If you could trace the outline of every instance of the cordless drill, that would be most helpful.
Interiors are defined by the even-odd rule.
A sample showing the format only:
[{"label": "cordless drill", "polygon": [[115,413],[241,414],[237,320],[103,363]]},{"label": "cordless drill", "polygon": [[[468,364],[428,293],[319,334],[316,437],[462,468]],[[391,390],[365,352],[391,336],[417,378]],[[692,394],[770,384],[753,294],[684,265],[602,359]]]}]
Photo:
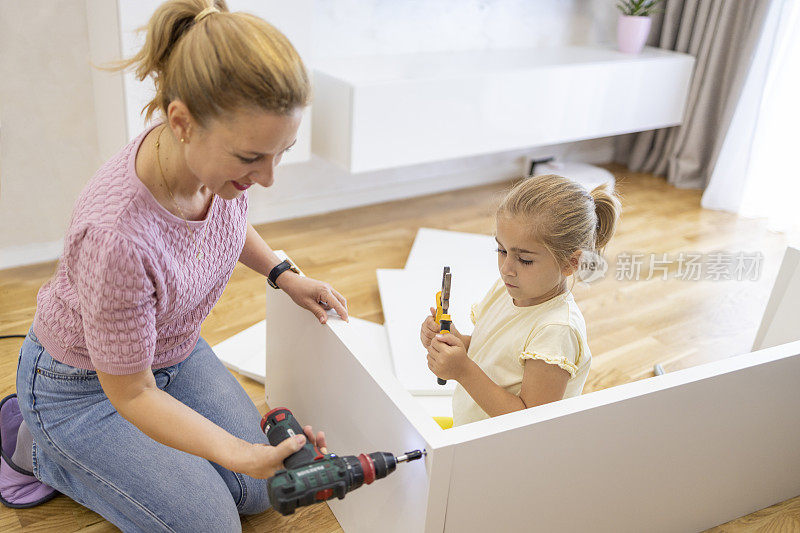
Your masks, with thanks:
[{"label": "cordless drill", "polygon": [[[334,454],[322,454],[315,445],[307,442],[302,448],[287,458],[284,462],[285,469],[277,471],[267,482],[268,493],[272,506],[283,515],[292,515],[297,507],[307,506],[337,497],[343,499],[345,494],[377,479],[382,479],[395,470],[398,463],[416,460],[422,457],[423,451],[417,450],[395,457],[392,453],[378,452],[356,456],[338,456]],[[303,433],[302,427],[287,408],[276,408],[267,413],[261,421],[261,428],[266,434],[271,445],[275,446],[286,439]]]}]

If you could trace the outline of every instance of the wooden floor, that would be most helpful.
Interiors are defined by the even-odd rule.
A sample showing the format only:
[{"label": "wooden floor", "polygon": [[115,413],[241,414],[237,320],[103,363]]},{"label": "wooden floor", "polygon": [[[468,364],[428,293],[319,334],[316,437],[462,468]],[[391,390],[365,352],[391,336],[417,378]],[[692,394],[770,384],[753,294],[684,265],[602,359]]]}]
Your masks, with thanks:
[{"label": "wooden floor", "polygon": [[[701,209],[699,191],[674,189],[657,177],[630,173],[619,167],[609,167],[616,174],[625,207],[620,228],[606,253],[610,265],[606,279],[588,286],[575,286],[574,291],[587,322],[594,364],[585,389],[586,393],[651,376],[654,363],[662,363],[667,372],[749,351],[786,243],[784,235],[768,232],[762,222]],[[286,250],[309,276],[329,281],[348,298],[351,315],[376,322],[383,321],[375,268],[402,268],[419,226],[489,234],[493,231],[493,208],[508,183],[480,187],[260,226],[258,230],[272,247]],[[674,277],[677,265],[670,266],[668,280],[661,280],[661,273],[647,281],[649,254],[668,254],[674,260],[680,252],[707,254],[719,250],[763,254],[762,273],[756,281],[683,281]],[[264,279],[238,265],[223,296],[203,326],[203,335],[212,345],[264,319]],[[108,522],[61,495],[43,506],[26,510],[0,509],[0,531],[115,531]],[[54,263],[0,271],[0,334],[25,333],[34,317],[36,292],[54,270]],[[325,504],[303,509],[288,520],[271,511],[255,517],[243,517],[243,531],[342,531]],[[800,496],[712,529],[716,533],[749,531],[800,532]],[[15,340],[0,340],[0,395],[14,392],[14,377],[19,343]],[[645,253],[640,281],[616,279],[618,253]],[[237,377],[262,412],[266,410],[263,385],[243,377]],[[328,431],[330,448],[336,450],[335,428],[322,428]]]}]

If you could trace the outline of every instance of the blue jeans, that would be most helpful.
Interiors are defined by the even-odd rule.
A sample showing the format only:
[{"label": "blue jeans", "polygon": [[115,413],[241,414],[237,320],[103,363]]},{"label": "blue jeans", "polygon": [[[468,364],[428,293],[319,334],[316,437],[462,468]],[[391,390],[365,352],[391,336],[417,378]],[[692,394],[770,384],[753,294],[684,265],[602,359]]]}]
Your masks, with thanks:
[{"label": "blue jeans", "polygon": [[[257,514],[269,508],[265,481],[230,471],[210,461],[160,444],[143,433],[119,414],[105,395],[95,372],[66,365],[53,359],[30,331],[21,349],[17,377],[17,391],[22,414],[33,436],[33,472],[40,480],[101,515],[125,532],[228,532],[241,530],[239,514]],[[187,359],[178,364],[153,371],[158,387],[236,436],[252,443],[268,443],[260,428],[260,413],[241,386],[219,360],[205,341],[200,339]]]}]

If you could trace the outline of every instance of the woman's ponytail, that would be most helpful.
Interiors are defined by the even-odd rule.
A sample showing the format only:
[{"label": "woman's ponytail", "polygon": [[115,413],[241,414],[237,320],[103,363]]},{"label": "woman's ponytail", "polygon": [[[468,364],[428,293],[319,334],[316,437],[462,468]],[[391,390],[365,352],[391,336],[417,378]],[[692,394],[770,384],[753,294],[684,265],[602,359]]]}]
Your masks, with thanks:
[{"label": "woman's ponytail", "polygon": [[153,78],[157,96],[144,107],[146,121],[150,119],[154,112],[169,105],[169,101],[165,101],[165,94],[160,82],[166,69],[168,60],[177,42],[195,23],[195,17],[205,9],[212,6],[221,11],[228,11],[224,0],[170,0],[159,5],[145,26],[140,29],[146,32],[145,43],[136,55],[115,65],[113,70],[120,70],[132,67],[137,79],[142,81],[149,77]]},{"label": "woman's ponytail", "polygon": [[286,37],[272,25],[254,15],[240,12],[230,13],[225,0],[167,0],[157,7],[146,26],[146,40],[141,50],[131,58],[113,65],[112,70],[133,69],[139,81],[151,77],[155,83],[156,94],[143,110],[147,121],[159,109],[165,116],[171,100],[180,100],[185,103],[194,118],[202,125],[208,120],[242,107],[259,109],[284,115],[307,105],[310,99],[310,85],[307,72],[299,55]]},{"label": "woman's ponytail", "polygon": [[596,249],[600,250],[604,249],[614,234],[621,210],[621,203],[618,196],[615,192],[612,184],[607,182],[595,188],[591,191],[591,195],[594,200],[595,212],[597,219],[597,224],[595,234],[595,245]]}]

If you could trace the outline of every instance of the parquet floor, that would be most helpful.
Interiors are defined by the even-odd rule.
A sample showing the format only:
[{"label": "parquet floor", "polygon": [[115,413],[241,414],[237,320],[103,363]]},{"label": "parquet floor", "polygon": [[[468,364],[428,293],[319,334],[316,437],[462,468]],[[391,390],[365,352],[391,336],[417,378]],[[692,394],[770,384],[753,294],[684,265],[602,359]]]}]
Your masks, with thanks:
[{"label": "parquet floor", "polygon": [[[612,166],[625,205],[621,225],[606,254],[610,267],[604,280],[573,289],[587,321],[589,340],[594,359],[586,393],[651,376],[653,363],[662,363],[667,372],[749,351],[786,244],[786,236],[768,231],[762,222],[700,208],[700,191],[674,189],[658,177],[627,172],[624,168]],[[493,208],[508,183],[467,189],[259,226],[258,230],[272,247],[286,250],[309,276],[329,281],[348,298],[351,315],[377,322],[383,321],[375,268],[402,268],[419,226],[490,234],[493,230]],[[264,279],[238,265],[227,289],[203,326],[203,335],[212,345],[264,319]],[[61,495],[43,506],[26,510],[0,509],[0,531],[115,532],[113,525]],[[55,262],[0,271],[0,334],[26,333],[34,314],[36,292],[54,270]],[[759,279],[743,281],[685,280],[677,278],[679,253],[710,254],[717,251],[763,254]],[[287,520],[273,511],[243,519],[243,531],[341,532],[326,504],[303,509]],[[711,529],[716,533],[749,531],[800,532],[800,496]],[[0,340],[0,395],[13,392],[18,344],[15,340]],[[262,413],[266,410],[263,384],[237,376]],[[665,271],[659,267],[649,277],[651,253],[659,261],[665,253],[672,262]],[[641,253],[640,280],[617,278],[634,272],[626,267]],[[335,449],[335,430],[326,427],[332,445]]]}]

